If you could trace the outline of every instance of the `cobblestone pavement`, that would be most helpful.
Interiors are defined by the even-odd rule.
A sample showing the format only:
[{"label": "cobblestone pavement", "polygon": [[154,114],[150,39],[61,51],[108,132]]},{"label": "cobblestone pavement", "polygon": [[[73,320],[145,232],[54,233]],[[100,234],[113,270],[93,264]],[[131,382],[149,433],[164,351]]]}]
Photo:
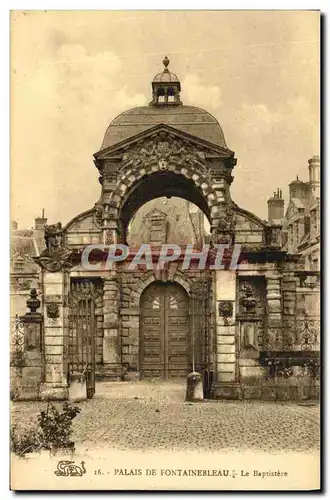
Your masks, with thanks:
[{"label": "cobblestone pavement", "polygon": [[[148,450],[155,449],[224,451],[225,450],[256,450],[269,452],[290,451],[313,451],[319,448],[319,405],[299,405],[299,403],[246,401],[206,401],[198,403],[185,403],[185,385],[177,383],[141,382],[105,382],[97,384],[96,393],[93,399],[78,404],[83,411],[74,419],[74,433],[73,440],[86,447],[103,446],[124,450]],[[39,402],[13,402],[12,421],[18,423],[33,421],[37,413],[46,404]]]}]

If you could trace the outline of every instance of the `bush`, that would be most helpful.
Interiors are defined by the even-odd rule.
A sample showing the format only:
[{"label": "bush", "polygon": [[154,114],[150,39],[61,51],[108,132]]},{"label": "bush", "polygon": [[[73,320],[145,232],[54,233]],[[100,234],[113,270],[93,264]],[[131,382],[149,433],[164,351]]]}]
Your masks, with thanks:
[{"label": "bush", "polygon": [[22,456],[26,453],[36,452],[41,450],[43,446],[43,439],[41,434],[40,429],[33,427],[24,428],[20,428],[16,425],[12,425],[10,432],[11,450],[15,453]]},{"label": "bush", "polygon": [[13,426],[11,430],[11,447],[14,452],[20,455],[31,452],[35,452],[42,449],[55,450],[59,448],[70,448],[73,444],[70,440],[72,429],[72,421],[81,410],[78,406],[73,406],[66,402],[63,407],[61,412],[52,404],[48,402],[46,411],[41,411],[37,417],[37,426],[31,426],[25,429],[21,430],[17,426]]}]

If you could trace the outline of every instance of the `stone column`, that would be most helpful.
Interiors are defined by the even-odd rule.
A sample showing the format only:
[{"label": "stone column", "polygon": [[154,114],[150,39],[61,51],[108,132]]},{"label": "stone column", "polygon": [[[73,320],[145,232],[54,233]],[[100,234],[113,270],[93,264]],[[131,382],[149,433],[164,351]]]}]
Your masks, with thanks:
[{"label": "stone column", "polygon": [[65,282],[65,273],[61,271],[59,272],[50,272],[43,270],[42,274],[43,304],[44,328],[44,364],[45,368],[44,375],[44,382],[41,386],[40,391],[40,395],[42,399],[61,400],[67,399],[68,395],[68,391],[64,329],[64,319],[65,315],[64,306],[64,300],[65,292],[64,288]]},{"label": "stone column", "polygon": [[103,311],[104,319],[103,357],[103,362],[105,370],[106,376],[116,379],[120,379],[121,370],[120,347],[119,316],[119,291],[117,279],[117,274],[115,270],[111,270],[108,277],[104,279]]},{"label": "stone column", "polygon": [[281,276],[272,274],[266,276],[266,282],[267,320],[266,342],[265,343],[267,350],[281,350],[283,345],[282,332],[282,313],[281,298],[282,300],[281,291]]},{"label": "stone column", "polygon": [[236,324],[236,270],[215,270],[216,280],[215,294],[216,312],[216,338],[217,342],[216,351],[216,381],[213,385],[212,391],[215,397],[235,399],[240,398],[240,392],[237,377]]}]

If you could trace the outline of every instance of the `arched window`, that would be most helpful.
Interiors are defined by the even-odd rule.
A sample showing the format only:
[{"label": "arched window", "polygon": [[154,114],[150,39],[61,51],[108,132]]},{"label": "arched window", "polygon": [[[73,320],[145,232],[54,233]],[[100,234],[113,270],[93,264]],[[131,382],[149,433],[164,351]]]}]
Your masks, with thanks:
[{"label": "arched window", "polygon": [[152,303],[152,308],[155,309],[159,309],[160,307],[160,299],[159,297],[155,297]]},{"label": "arched window", "polygon": [[175,296],[173,295],[171,296],[170,297],[170,308],[173,309],[178,309],[178,302]]}]

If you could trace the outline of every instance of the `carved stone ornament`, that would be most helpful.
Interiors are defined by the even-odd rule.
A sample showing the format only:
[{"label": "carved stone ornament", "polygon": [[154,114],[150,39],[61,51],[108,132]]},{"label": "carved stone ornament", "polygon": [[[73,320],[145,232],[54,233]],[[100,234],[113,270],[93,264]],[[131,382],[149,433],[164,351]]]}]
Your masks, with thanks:
[{"label": "carved stone ornament", "polygon": [[34,261],[43,269],[50,272],[57,272],[63,270],[68,270],[75,265],[71,262],[72,252],[63,246],[62,227],[60,221],[56,224],[52,225],[45,225],[45,236],[46,248],[39,257],[34,257]]},{"label": "carved stone ornament", "polygon": [[93,214],[94,222],[97,228],[101,230],[105,229],[107,226],[107,221],[111,221],[116,220],[116,204],[112,201],[102,204],[100,203],[95,204]]},{"label": "carved stone ornament", "polygon": [[212,235],[213,242],[216,244],[231,244],[234,242],[235,226],[234,210],[233,206],[229,206],[224,213],[220,219],[219,219],[217,227],[213,230]]},{"label": "carved stone ornament", "polygon": [[253,289],[251,285],[247,283],[245,283],[242,288],[243,296],[241,300],[241,302],[244,308],[245,308],[245,312],[249,314],[254,314],[256,311],[256,300],[253,296]]},{"label": "carved stone ornament", "polygon": [[107,229],[105,232],[105,244],[107,245],[111,245],[115,243],[115,240],[114,231],[110,229]]},{"label": "carved stone ornament", "polygon": [[97,204],[94,208],[94,214],[93,212],[94,217],[94,221],[99,230],[100,229],[102,228],[103,218],[103,212],[104,210],[103,205]]},{"label": "carved stone ornament", "polygon": [[125,154],[122,162],[122,166],[148,166],[152,164],[158,164],[161,169],[166,170],[171,162],[178,164],[196,165],[205,169],[206,164],[204,153],[196,148],[194,145],[187,141],[172,136],[165,131],[161,131],[153,138],[149,138],[138,142],[136,147]]},{"label": "carved stone ornament", "polygon": [[59,307],[57,303],[50,303],[46,305],[47,314],[48,318],[55,319],[59,318]]},{"label": "carved stone ornament", "polygon": [[233,315],[233,302],[231,301],[220,301],[218,304],[218,308],[219,316],[224,318],[226,324],[228,322],[228,318],[232,317]]}]

